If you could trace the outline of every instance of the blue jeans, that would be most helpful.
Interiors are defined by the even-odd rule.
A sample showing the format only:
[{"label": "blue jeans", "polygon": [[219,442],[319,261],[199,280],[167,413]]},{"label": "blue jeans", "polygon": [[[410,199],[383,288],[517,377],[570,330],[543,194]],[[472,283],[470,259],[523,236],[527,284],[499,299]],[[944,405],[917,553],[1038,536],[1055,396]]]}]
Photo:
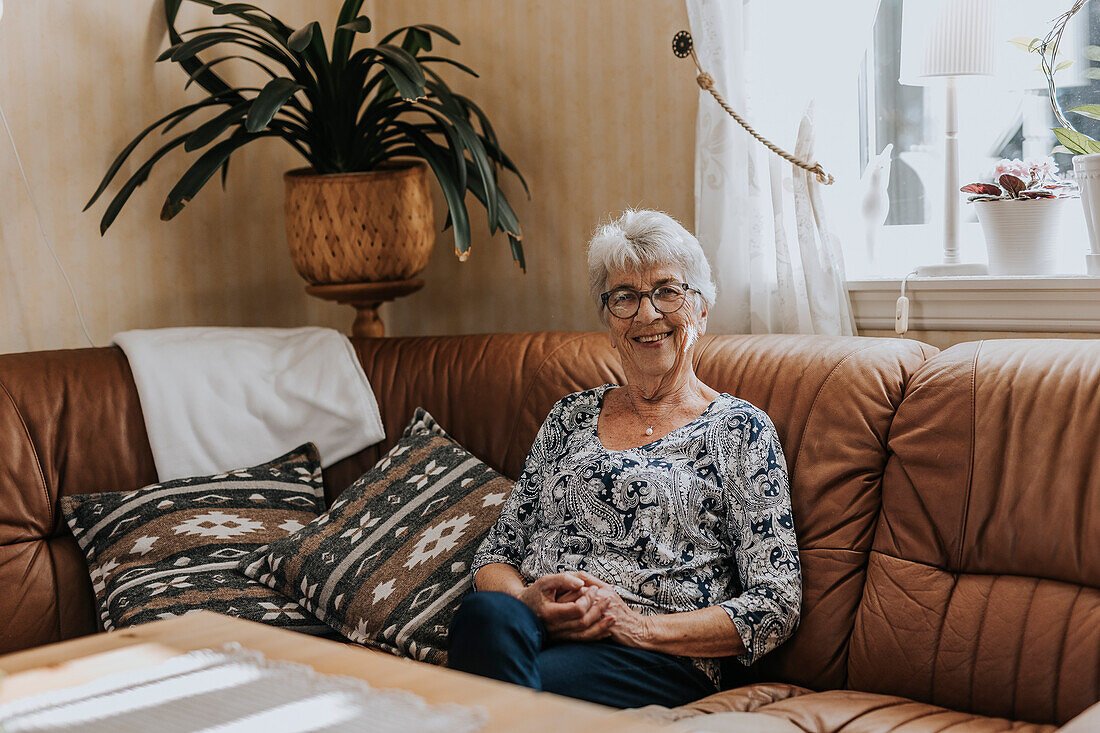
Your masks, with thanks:
[{"label": "blue jeans", "polygon": [[448,664],[451,668],[531,688],[619,708],[658,704],[671,707],[688,703],[717,691],[711,680],[685,658],[628,647],[609,641],[573,643],[548,641],[544,625],[526,604],[507,594],[495,592],[475,592],[464,598],[451,624]]}]

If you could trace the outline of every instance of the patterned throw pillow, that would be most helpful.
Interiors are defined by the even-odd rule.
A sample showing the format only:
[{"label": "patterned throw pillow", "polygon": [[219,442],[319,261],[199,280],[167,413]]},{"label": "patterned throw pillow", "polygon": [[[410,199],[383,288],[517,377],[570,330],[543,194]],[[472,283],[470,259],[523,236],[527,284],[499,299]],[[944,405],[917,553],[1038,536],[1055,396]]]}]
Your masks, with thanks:
[{"label": "patterned throw pillow", "polygon": [[235,568],[241,557],[258,547],[306,526],[325,509],[319,456],[313,444],[308,444],[260,466],[207,477],[178,479],[132,491],[65,496],[60,501],[66,520],[87,559],[104,629],[111,630],[203,609],[314,634],[325,634],[331,631],[290,599],[241,575]]},{"label": "patterned throw pillow", "polygon": [[242,559],[239,567],[245,574],[289,595],[350,640],[423,661],[439,664],[446,662],[446,642],[450,621],[463,595],[471,588],[470,565],[476,549],[498,517],[501,507],[513,484],[474,457],[447,435],[423,409],[419,407],[402,437],[383,459],[337,498],[329,512],[314,520],[305,528]]}]

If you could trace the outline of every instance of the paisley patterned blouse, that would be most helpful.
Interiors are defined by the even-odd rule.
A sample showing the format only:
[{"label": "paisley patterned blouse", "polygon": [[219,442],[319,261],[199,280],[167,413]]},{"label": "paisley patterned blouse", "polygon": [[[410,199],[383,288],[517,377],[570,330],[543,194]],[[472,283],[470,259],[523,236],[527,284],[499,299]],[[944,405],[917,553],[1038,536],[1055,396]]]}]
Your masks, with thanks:
[{"label": "paisley patterned blouse", "polygon": [[[775,429],[765,413],[744,400],[721,393],[697,419],[644,446],[620,451],[608,450],[599,442],[596,427],[605,393],[617,385],[608,384],[564,397],[554,406],[539,431],[520,476],[497,521],[475,556],[472,571],[495,561],[515,566],[528,583],[546,574],[584,570],[613,585],[630,607],[643,614],[682,612],[720,605],[730,617],[747,651],[737,659],[749,665],[787,639],[798,624],[801,601],[801,575],[784,457]],[[717,659],[694,659],[694,663],[719,686]]]}]

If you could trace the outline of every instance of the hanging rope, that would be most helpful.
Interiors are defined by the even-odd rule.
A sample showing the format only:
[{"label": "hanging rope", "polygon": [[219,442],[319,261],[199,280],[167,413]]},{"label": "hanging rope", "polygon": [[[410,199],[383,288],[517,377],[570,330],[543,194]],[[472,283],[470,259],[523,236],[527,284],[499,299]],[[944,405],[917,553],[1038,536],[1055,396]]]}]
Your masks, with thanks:
[{"label": "hanging rope", "polygon": [[728,104],[716,89],[713,77],[702,69],[694,50],[692,37],[688,31],[682,29],[673,38],[673,53],[679,58],[691,57],[699,73],[696,80],[700,88],[710,93],[722,108],[755,139],[771,151],[794,165],[815,175],[818,181],[825,185],[832,185],[836,179],[824,169],[819,162],[808,163],[783,150],[758,133]]}]

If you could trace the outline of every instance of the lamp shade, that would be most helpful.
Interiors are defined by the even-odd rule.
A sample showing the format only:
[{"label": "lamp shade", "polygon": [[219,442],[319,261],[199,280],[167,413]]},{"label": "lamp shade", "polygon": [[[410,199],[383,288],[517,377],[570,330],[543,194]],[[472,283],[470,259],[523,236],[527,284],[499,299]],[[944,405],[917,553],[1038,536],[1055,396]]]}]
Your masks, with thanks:
[{"label": "lamp shade", "polygon": [[900,84],[924,85],[933,77],[992,76],[996,70],[996,0],[905,0],[903,8],[902,49]]}]

